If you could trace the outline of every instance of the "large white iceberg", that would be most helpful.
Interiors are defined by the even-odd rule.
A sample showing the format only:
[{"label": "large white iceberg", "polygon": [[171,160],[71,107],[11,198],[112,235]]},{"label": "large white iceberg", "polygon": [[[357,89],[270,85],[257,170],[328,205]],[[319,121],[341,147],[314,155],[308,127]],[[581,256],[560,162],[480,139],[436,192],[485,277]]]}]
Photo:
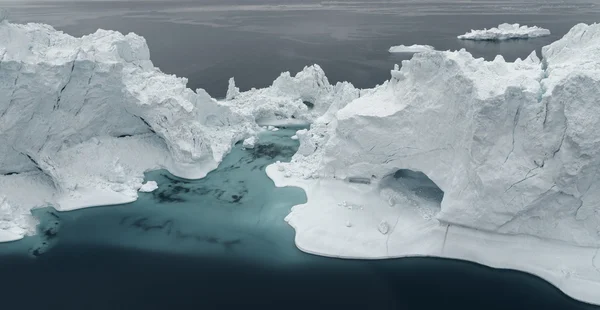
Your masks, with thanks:
[{"label": "large white iceberg", "polygon": [[551,35],[550,30],[536,26],[529,27],[525,25],[521,26],[517,23],[513,24],[503,23],[496,27],[480,30],[473,30],[457,37],[458,39],[471,40],[484,40],[493,41],[497,40],[522,39],[532,38]]},{"label": "large white iceberg", "polygon": [[408,46],[402,45],[394,46],[390,47],[388,51],[391,53],[414,53],[432,51],[436,49],[432,46],[428,45],[422,45],[415,44]]},{"label": "large white iceberg", "polygon": [[[316,119],[308,132],[299,132],[300,150],[289,163],[279,163],[268,167],[267,172],[278,186],[300,186],[307,191],[308,203],[294,207],[287,220],[296,230],[296,243],[303,251],[335,257],[380,258],[414,255],[429,255],[467,259],[498,267],[520,269],[539,275],[575,298],[600,304],[600,113],[600,25],[578,24],[560,40],[543,48],[541,61],[533,52],[527,59],[508,63],[499,55],[492,62],[474,58],[466,51],[417,54],[394,69],[390,80],[349,103],[329,119]],[[398,176],[422,173],[443,191],[443,199],[437,201],[430,187],[417,186],[418,191],[406,187],[406,180]]]},{"label": "large white iceberg", "polygon": [[[228,94],[230,101],[218,102],[201,89],[194,91],[185,87],[188,80],[163,73],[152,65],[145,39],[132,33],[125,35],[113,31],[99,30],[94,34],[75,38],[46,25],[36,24],[19,25],[2,21],[0,25],[0,182],[0,241],[16,240],[34,231],[35,223],[30,214],[30,208],[51,205],[62,211],[91,206],[123,203],[135,200],[142,185],[144,171],[163,168],[183,178],[201,178],[215,168],[236,142],[256,135],[260,129],[254,120],[264,117],[284,123],[299,120],[307,122],[315,118],[316,113],[324,113],[338,97],[337,92],[349,90],[346,95],[354,98],[358,92],[348,83],[331,86],[318,66],[308,67],[294,77],[283,75],[269,89],[237,93],[233,82]],[[314,102],[315,107],[309,111],[302,100]]]}]

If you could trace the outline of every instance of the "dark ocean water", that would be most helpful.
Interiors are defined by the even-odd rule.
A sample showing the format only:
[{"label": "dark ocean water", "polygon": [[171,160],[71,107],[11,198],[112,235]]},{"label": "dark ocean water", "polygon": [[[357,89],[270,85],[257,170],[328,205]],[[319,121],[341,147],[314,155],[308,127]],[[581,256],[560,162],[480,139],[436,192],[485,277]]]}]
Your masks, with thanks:
[{"label": "dark ocean water", "polygon": [[[288,71],[295,73],[307,65],[318,64],[322,66],[331,82],[348,81],[361,88],[372,87],[387,80],[393,65],[410,58],[411,54],[389,54],[388,48],[394,45],[429,44],[440,50],[456,50],[465,48],[477,57],[484,57],[490,60],[499,54],[512,61],[518,57],[525,58],[535,49],[540,56],[541,47],[559,39],[574,25],[582,22],[591,23],[600,21],[600,2],[593,0],[481,0],[477,1],[439,0],[354,1],[274,0],[102,1],[78,1],[66,2],[47,1],[26,5],[21,1],[5,4],[12,12],[12,20],[20,22],[46,22],[72,35],[80,36],[91,33],[100,28],[140,34],[147,39],[153,62],[165,72],[189,78],[189,88],[204,88],[214,97],[225,97],[228,79],[233,76],[241,90],[268,86],[281,72]],[[475,42],[459,40],[455,37],[470,30],[494,27],[503,22],[537,25],[551,30],[552,35],[532,40],[514,40],[506,42]],[[288,6],[265,6],[264,3],[289,4]]]},{"label": "dark ocean water", "polygon": [[412,258],[372,261],[344,260],[314,256],[300,252],[293,243],[294,231],[283,221],[292,205],[306,202],[304,192],[297,188],[276,188],[264,172],[265,166],[277,160],[288,160],[298,147],[297,141],[289,139],[296,129],[284,129],[263,135],[256,149],[246,151],[238,145],[217,170],[201,180],[182,180],[162,171],[149,172],[145,178],[158,181],[159,189],[152,193],[142,193],[138,201],[125,205],[93,208],[61,213],[49,208],[35,211],[41,222],[39,235],[19,241],[0,245],[0,295],[3,309],[232,309],[240,307],[264,309],[598,309],[570,299],[550,284],[536,277],[520,272],[494,269],[463,261],[429,258]]},{"label": "dark ocean water", "polygon": [[[300,252],[293,244],[294,230],[283,221],[292,205],[302,203],[306,198],[302,190],[295,188],[275,188],[264,172],[264,166],[277,160],[289,160],[297,148],[297,142],[289,138],[295,130],[287,129],[265,135],[256,149],[246,151],[237,146],[217,170],[204,179],[192,181],[179,179],[164,171],[150,172],[146,177],[159,183],[158,191],[141,195],[139,200],[130,204],[59,213],[50,208],[34,212],[42,221],[39,235],[17,242],[0,244],[0,309],[232,309],[242,307],[271,309],[599,309],[570,299],[545,281],[521,272],[493,269],[463,261],[428,258],[411,258],[376,261],[341,260],[314,256]],[[508,60],[523,57],[562,36],[574,23],[598,21],[600,15],[594,1],[422,1],[323,3],[316,7],[314,1],[269,1],[273,3],[303,4],[301,8],[233,6],[232,0],[222,1],[116,2],[5,2],[12,12],[12,20],[45,22],[74,35],[83,35],[101,28],[135,32],[147,38],[154,63],[166,72],[188,77],[190,88],[202,87],[214,96],[224,96],[228,78],[234,76],[241,89],[267,86],[282,71],[297,71],[306,65],[318,63],[325,69],[331,81],[348,80],[360,87],[371,87],[386,80],[393,65],[411,56],[387,54],[388,46],[402,44],[430,44],[441,50],[466,48],[476,56],[491,59],[500,52]],[[471,29],[495,26],[502,22],[517,22],[549,28],[554,35],[533,40],[492,43],[458,41],[454,37]],[[238,0],[243,4],[260,2]]]}]

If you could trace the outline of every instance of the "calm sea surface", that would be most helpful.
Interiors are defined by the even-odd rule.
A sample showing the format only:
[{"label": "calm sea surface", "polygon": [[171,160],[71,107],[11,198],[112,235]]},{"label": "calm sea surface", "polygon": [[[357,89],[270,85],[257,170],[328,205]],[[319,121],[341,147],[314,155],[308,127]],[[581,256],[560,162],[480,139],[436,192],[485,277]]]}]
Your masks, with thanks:
[{"label": "calm sea surface", "polygon": [[[249,306],[266,309],[599,309],[573,300],[539,278],[520,272],[493,269],[462,261],[427,258],[414,258],[378,261],[355,261],[324,258],[302,253],[293,245],[294,231],[283,221],[291,206],[307,200],[303,191],[296,188],[276,188],[263,171],[266,165],[277,160],[287,161],[295,153],[298,142],[290,139],[297,127],[264,134],[257,148],[245,151],[238,145],[217,170],[201,180],[181,180],[164,171],[149,172],[145,178],[159,182],[158,191],[141,194],[139,200],[130,204],[60,213],[50,208],[34,211],[42,222],[39,235],[14,243],[0,244],[0,294],[2,309],[230,309]],[[492,59],[501,52],[508,61],[523,57],[562,36],[574,23],[598,21],[600,9],[591,1],[424,1],[325,3],[298,1],[239,1],[242,6],[227,1],[111,2],[0,2],[11,10],[13,22],[41,21],[78,37],[101,28],[137,33],[147,38],[154,63],[166,72],[189,78],[189,88],[204,88],[215,97],[224,96],[228,78],[234,76],[241,89],[268,86],[281,71],[296,71],[315,62],[323,67],[331,81],[348,80],[360,87],[371,87],[387,79],[392,66],[411,56],[388,54],[388,47],[401,44],[430,44],[441,50],[465,48],[477,56]],[[554,35],[533,40],[489,43],[459,41],[455,37],[473,28],[493,27],[502,22],[516,22],[549,28]]]}]

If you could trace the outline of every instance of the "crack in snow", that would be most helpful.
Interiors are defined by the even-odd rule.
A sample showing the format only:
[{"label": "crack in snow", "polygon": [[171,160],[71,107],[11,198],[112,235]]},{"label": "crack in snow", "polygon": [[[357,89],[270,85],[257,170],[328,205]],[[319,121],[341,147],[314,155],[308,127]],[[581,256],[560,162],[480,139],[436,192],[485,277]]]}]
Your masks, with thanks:
[{"label": "crack in snow", "polygon": [[515,134],[516,128],[518,124],[519,116],[520,116],[521,106],[519,106],[515,114],[513,122],[512,137],[512,146],[510,151],[506,157],[504,161],[505,164],[513,152],[515,147]]},{"label": "crack in snow", "polygon": [[75,66],[75,60],[73,60],[68,78],[66,82],[61,88],[58,95],[57,100],[53,108],[53,110],[57,110],[59,108],[62,95],[67,86],[71,81]]},{"label": "crack in snow", "polygon": [[17,89],[18,82],[21,74],[21,70],[23,66],[23,63],[20,63],[19,69],[17,71],[17,75],[14,82],[13,87],[13,89],[10,96],[10,100],[7,106],[7,107],[0,116],[0,118],[4,116],[8,112],[14,101],[14,95]]},{"label": "crack in snow", "polygon": [[562,136],[561,140],[558,147],[552,154],[552,158],[556,157],[555,156],[560,150],[561,149],[566,136],[566,134],[567,128],[565,123],[565,129]]},{"label": "crack in snow", "polygon": [[[527,176],[520,180],[514,183],[507,188],[504,192],[505,193],[507,192],[516,185],[521,183],[529,179],[538,175],[537,173],[529,176]],[[528,173],[529,175],[529,172]]]},{"label": "crack in snow", "polygon": [[390,231],[388,233],[386,239],[386,255],[389,256],[389,238],[390,238],[392,233],[394,232],[396,227],[398,224],[399,220],[401,216],[402,215],[398,215],[396,219],[396,221],[394,225]]},{"label": "crack in snow", "polygon": [[445,251],[446,244],[447,240],[447,238],[449,231],[451,225],[449,223],[446,228],[446,230],[444,236],[442,248],[441,253],[441,255],[444,255]]},{"label": "crack in snow", "polygon": [[[540,207],[542,205],[540,204],[535,204],[535,201],[533,203],[536,207],[529,209],[521,210],[515,213],[512,218],[508,220],[504,223],[501,225],[499,225],[495,231],[491,230],[490,231],[498,233],[502,233],[499,231],[506,226],[513,222],[525,214],[534,210]],[[553,184],[550,188],[538,196],[538,197],[545,197],[547,193],[548,193],[556,187],[556,184]],[[537,198],[536,201],[540,199],[541,198]],[[514,199],[516,196],[512,198]]]},{"label": "crack in snow", "polygon": [[596,261],[598,256],[599,256],[600,252],[600,248],[598,248],[595,253],[595,254],[592,258],[592,265],[596,270],[599,274],[600,272],[600,267],[596,265]]},{"label": "crack in snow", "polygon": [[81,106],[79,108],[76,112],[75,115],[76,116],[80,113],[83,107],[86,103],[88,99],[88,97],[87,99],[91,86],[91,82],[96,72],[95,72],[97,65],[95,62],[94,65],[91,71],[92,71],[89,78],[88,79],[86,91],[84,95],[84,99]]}]

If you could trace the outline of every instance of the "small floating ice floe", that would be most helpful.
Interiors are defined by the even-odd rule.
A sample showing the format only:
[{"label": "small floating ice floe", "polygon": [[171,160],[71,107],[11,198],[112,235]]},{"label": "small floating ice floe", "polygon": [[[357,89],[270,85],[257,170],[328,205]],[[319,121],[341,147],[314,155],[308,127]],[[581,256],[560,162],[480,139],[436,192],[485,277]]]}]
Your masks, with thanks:
[{"label": "small floating ice floe", "polygon": [[151,192],[157,189],[158,187],[157,182],[153,181],[147,181],[146,183],[142,185],[139,189],[139,192]]},{"label": "small floating ice floe", "polygon": [[250,137],[244,140],[242,146],[247,149],[253,149],[255,146],[257,142],[257,138],[253,136],[254,137]]},{"label": "small floating ice floe", "polygon": [[290,139],[294,140],[298,140],[299,139],[297,135],[296,134],[290,137],[292,138]]},{"label": "small floating ice floe", "polygon": [[394,46],[390,47],[388,51],[391,53],[417,53],[422,52],[433,51],[436,49],[432,46],[428,45],[422,45],[415,44],[408,46],[402,45]]},{"label": "small floating ice floe", "polygon": [[525,25],[521,26],[517,23],[513,24],[504,23],[496,27],[480,30],[473,30],[462,35],[457,36],[458,39],[467,40],[492,41],[497,41],[513,39],[525,39],[551,35],[551,32],[547,29],[535,26],[530,27]]}]

